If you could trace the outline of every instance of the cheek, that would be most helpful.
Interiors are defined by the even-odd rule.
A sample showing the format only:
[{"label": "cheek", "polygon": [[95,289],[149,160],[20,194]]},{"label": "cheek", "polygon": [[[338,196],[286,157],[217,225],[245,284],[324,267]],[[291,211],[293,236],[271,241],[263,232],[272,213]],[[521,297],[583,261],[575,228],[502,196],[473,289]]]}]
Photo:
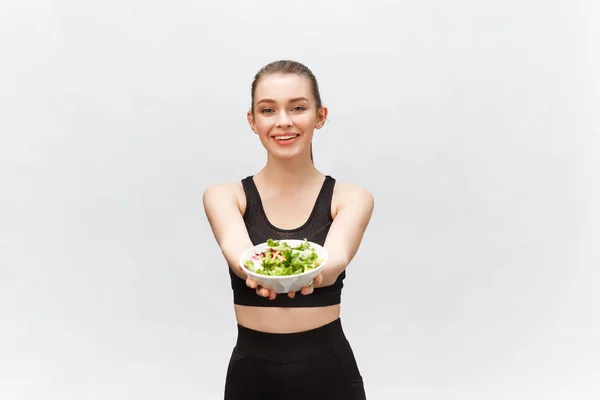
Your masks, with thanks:
[{"label": "cheek", "polygon": [[256,122],[256,126],[259,133],[264,133],[268,132],[272,129],[273,125],[273,124],[270,120],[261,118],[255,121]]},{"label": "cheek", "polygon": [[316,120],[314,116],[310,114],[306,113],[297,117],[294,121],[296,125],[306,129],[307,128],[314,128],[316,124]]}]

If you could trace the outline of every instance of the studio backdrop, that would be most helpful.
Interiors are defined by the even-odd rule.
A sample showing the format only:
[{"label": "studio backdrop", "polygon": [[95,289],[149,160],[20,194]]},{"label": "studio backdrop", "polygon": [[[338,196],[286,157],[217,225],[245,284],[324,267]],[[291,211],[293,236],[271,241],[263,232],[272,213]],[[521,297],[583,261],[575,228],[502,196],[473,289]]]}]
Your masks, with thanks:
[{"label": "studio backdrop", "polygon": [[324,104],[329,107],[328,123],[313,138],[316,168],[340,181],[367,187],[375,197],[375,211],[359,252],[348,268],[342,303],[342,320],[362,372],[369,399],[587,400],[600,398],[599,249],[599,97],[598,4],[594,1],[507,0],[318,2],[240,1],[209,2],[174,0],[168,2],[128,0],[98,2],[34,0],[2,3],[0,16],[0,399],[13,400],[220,399],[236,330],[227,266],[213,237],[202,207],[202,193],[209,184],[239,180],[260,170],[266,152],[247,124],[251,80],[262,66],[277,59],[293,59],[309,66],[318,79]]}]

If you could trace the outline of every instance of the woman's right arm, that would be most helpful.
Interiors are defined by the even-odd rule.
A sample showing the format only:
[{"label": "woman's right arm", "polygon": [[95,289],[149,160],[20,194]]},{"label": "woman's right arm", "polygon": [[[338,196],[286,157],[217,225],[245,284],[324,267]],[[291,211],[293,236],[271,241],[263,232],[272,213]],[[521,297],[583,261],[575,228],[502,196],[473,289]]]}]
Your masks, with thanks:
[{"label": "woman's right arm", "polygon": [[220,183],[208,187],[203,194],[203,200],[205,212],[213,233],[218,245],[230,268],[242,279],[247,280],[247,277],[239,265],[239,260],[242,254],[253,245],[249,236],[242,216],[238,192],[241,189],[234,183]]}]

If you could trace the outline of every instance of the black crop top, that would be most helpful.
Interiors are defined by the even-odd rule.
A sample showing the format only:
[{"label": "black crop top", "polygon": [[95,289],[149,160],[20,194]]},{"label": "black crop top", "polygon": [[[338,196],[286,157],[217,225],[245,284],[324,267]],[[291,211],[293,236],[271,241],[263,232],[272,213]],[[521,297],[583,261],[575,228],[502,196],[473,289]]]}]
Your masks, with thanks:
[{"label": "black crop top", "polygon": [[[242,181],[247,203],[243,218],[251,240],[254,245],[264,243],[270,238],[275,240],[288,239],[306,239],[323,246],[333,219],[331,213],[331,204],[335,179],[329,176],[326,177],[308,220],[300,227],[293,229],[281,229],[274,226],[267,219],[260,196],[251,175]],[[293,300],[285,294],[280,294],[273,300],[259,296],[254,289],[247,287],[245,281],[239,277],[229,268],[234,304],[251,306],[274,307],[315,307],[332,305],[341,303],[341,293],[345,276],[345,271],[340,274],[334,284],[326,287],[315,288],[312,294],[308,295],[297,294]]]}]

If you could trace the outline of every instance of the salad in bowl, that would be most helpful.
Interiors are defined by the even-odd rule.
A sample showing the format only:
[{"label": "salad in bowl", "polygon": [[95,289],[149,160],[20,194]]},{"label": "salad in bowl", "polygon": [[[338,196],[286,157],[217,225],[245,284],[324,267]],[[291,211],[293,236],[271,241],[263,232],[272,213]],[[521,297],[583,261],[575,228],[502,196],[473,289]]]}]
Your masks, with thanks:
[{"label": "salad in bowl", "polygon": [[267,242],[257,245],[247,250],[240,258],[240,265],[243,271],[260,285],[279,293],[285,293],[299,291],[302,287],[310,285],[314,277],[318,275],[327,262],[328,256],[327,250],[323,247],[306,239],[300,240],[295,239],[281,240],[268,239]]}]

